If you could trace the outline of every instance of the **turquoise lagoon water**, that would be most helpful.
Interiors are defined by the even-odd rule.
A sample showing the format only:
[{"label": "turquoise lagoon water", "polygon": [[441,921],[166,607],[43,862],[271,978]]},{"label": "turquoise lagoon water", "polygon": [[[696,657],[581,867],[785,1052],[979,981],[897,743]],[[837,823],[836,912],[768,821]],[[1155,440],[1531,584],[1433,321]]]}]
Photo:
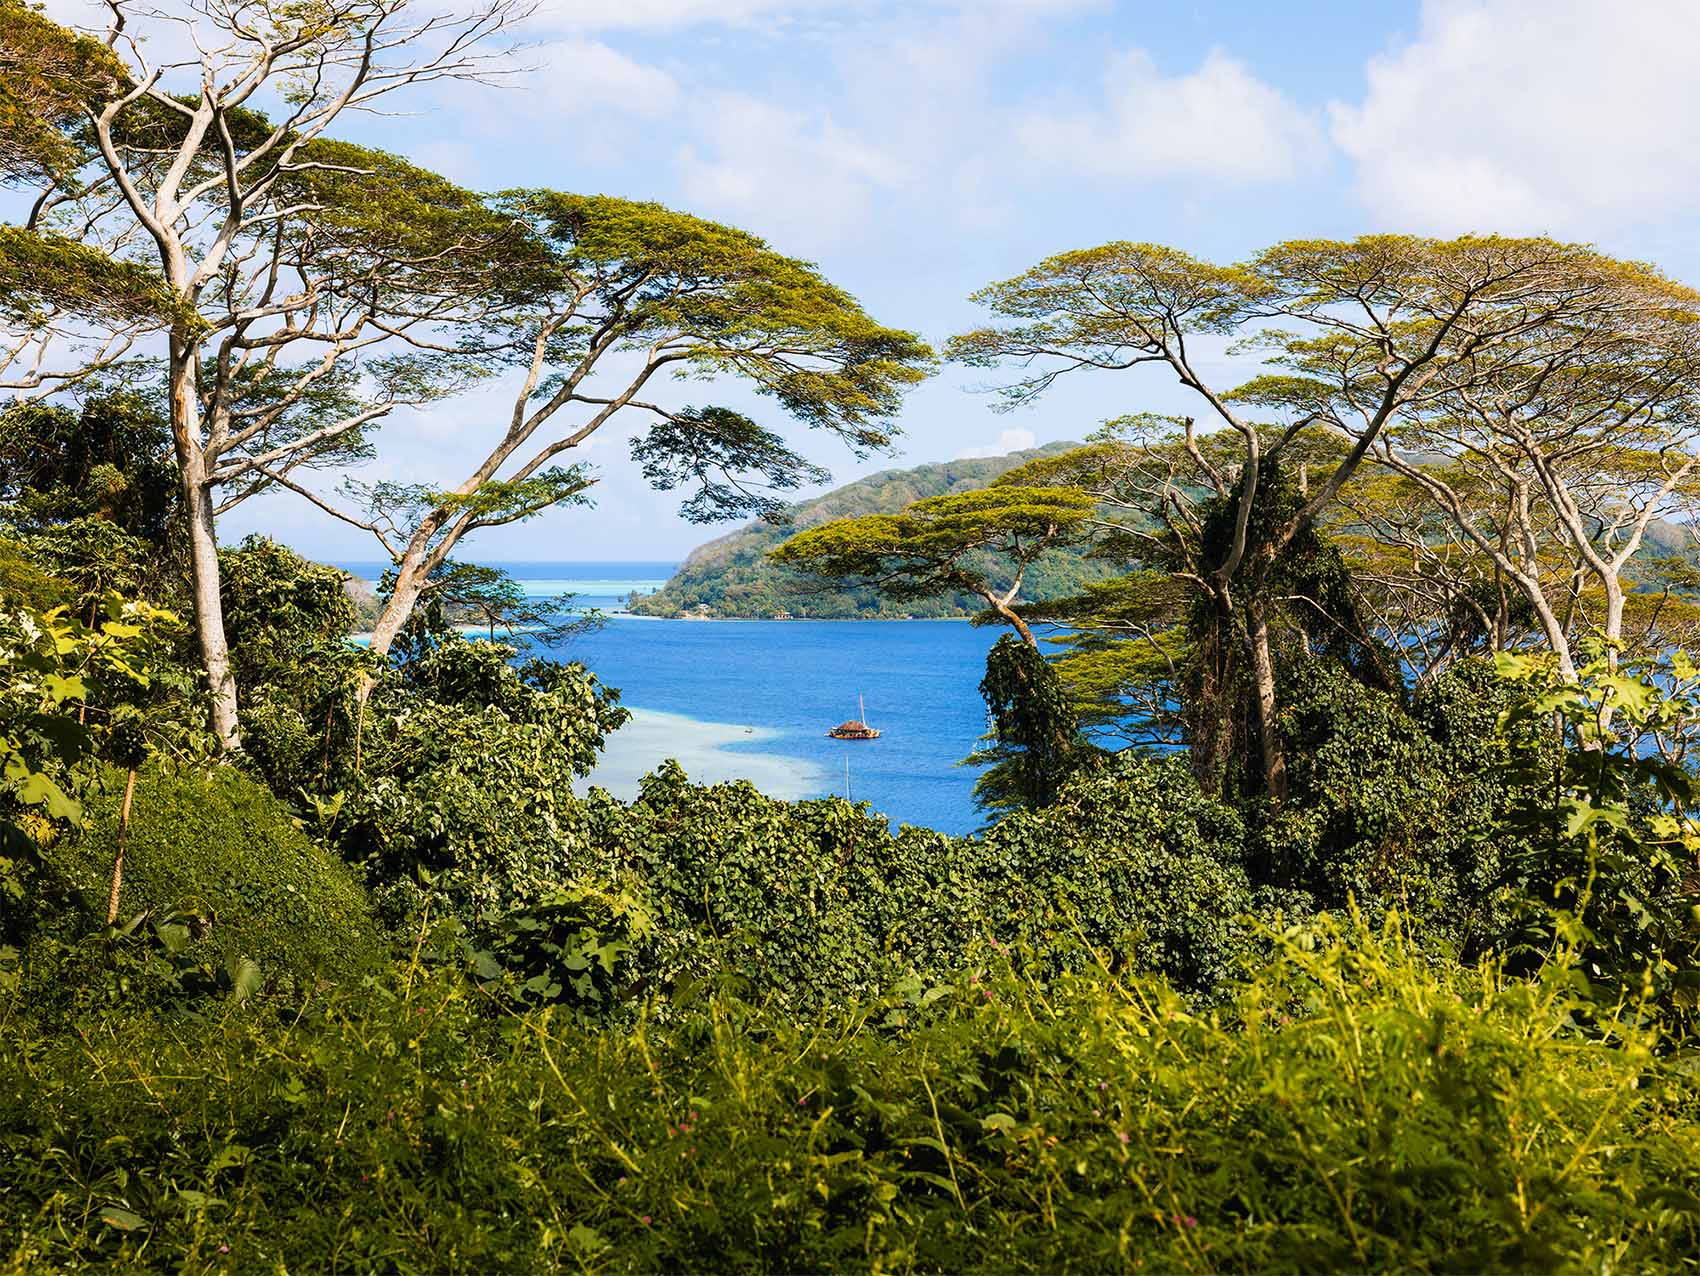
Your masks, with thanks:
[{"label": "turquoise lagoon water", "polygon": [[[892,820],[960,834],[981,824],[971,798],[976,771],[958,766],[985,730],[986,714],[977,687],[997,631],[954,621],[664,621],[619,614],[627,594],[656,589],[674,569],[667,563],[499,563],[535,597],[570,593],[610,614],[605,627],[547,651],[553,658],[581,660],[608,685],[618,688],[635,721],[614,734],[590,781],[624,798],[634,796],[639,777],[672,756],[699,782],[745,777],[776,797],[815,797],[848,792]],[[865,696],[868,719],[884,733],[877,741],[834,741],[826,730],[857,714],[857,695]],[[368,580],[378,575],[372,564],[342,564]]]}]

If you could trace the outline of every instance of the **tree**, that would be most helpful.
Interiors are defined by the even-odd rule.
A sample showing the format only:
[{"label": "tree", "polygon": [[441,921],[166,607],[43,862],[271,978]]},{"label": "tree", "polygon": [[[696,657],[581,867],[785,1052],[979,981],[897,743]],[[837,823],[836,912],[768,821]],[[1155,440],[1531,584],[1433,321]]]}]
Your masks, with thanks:
[{"label": "tree", "polygon": [[[1214,464],[1198,446],[1196,425],[1186,420],[1182,442],[1199,482],[1225,503],[1236,492],[1234,519],[1200,579],[1225,615],[1242,617],[1256,691],[1264,786],[1278,800],[1286,790],[1286,766],[1276,724],[1276,670],[1271,644],[1267,581],[1284,549],[1330,507],[1373,449],[1385,460],[1394,441],[1384,433],[1476,395],[1490,395],[1533,364],[1532,349],[1558,355],[1569,332],[1649,331],[1678,325],[1696,297],[1641,266],[1619,262],[1586,248],[1543,239],[1465,238],[1449,241],[1384,234],[1347,241],[1297,241],[1274,246],[1242,264],[1218,267],[1169,248],[1126,242],[1061,254],[974,296],[1007,322],[965,333],[950,342],[949,356],[976,366],[1016,365],[1026,370],[1002,391],[1011,405],[1031,402],[1065,373],[1158,365],[1171,371],[1237,445],[1234,465]],[[1250,534],[1263,491],[1266,466],[1311,431],[1335,434],[1346,446],[1338,463],[1254,543]],[[1198,347],[1238,335],[1264,351],[1270,371],[1235,387],[1214,385],[1197,362]],[[1283,421],[1270,430],[1251,413],[1275,412]]]},{"label": "tree", "polygon": [[1101,753],[1082,736],[1073,708],[1053,667],[1034,646],[1005,635],[988,652],[985,675],[979,687],[992,721],[990,741],[967,760],[972,764],[989,766],[976,782],[974,794],[982,807],[996,811],[1040,808],[1052,804],[1064,779],[1089,758]]},{"label": "tree", "polygon": [[[1642,276],[1603,306],[1586,308],[1519,336],[1486,379],[1438,380],[1433,393],[1402,412],[1394,428],[1377,440],[1376,459],[1430,497],[1458,534],[1518,590],[1557,659],[1561,678],[1574,678],[1573,629],[1576,608],[1598,597],[1591,625],[1615,652],[1624,642],[1628,598],[1625,573],[1657,517],[1690,518],[1700,481],[1700,295],[1641,268]],[[1500,498],[1486,509],[1476,495],[1485,490]]]},{"label": "tree", "polygon": [[178,480],[168,421],[140,396],[123,392],[86,398],[78,409],[20,400],[0,410],[0,503],[9,517],[28,526],[44,526],[92,516],[159,546],[164,544],[180,506]]},{"label": "tree", "polygon": [[[193,34],[197,55],[185,64],[155,64],[136,20],[155,16],[116,0],[102,59],[67,32],[57,38],[7,11],[5,49],[29,68],[21,83],[63,123],[61,147],[30,144],[41,189],[25,224],[0,236],[0,296],[17,293],[6,313],[24,333],[11,344],[4,385],[49,391],[112,367],[144,336],[164,341],[170,417],[189,538],[196,622],[215,732],[227,748],[238,745],[237,696],[220,609],[215,515],[300,467],[359,453],[364,428],[402,403],[427,403],[470,374],[461,355],[428,348],[423,331],[486,306],[485,283],[498,276],[509,224],[471,195],[396,158],[331,140],[325,131],[344,111],[368,108],[389,92],[438,80],[483,77],[497,65],[480,47],[516,16],[510,0],[494,0],[462,15],[414,14],[409,0],[349,0],[307,8],[265,0],[196,8]],[[41,276],[44,261],[73,283],[46,293],[13,284]],[[85,58],[91,73],[61,76],[57,69],[72,55]],[[257,109],[262,100],[280,107],[274,120]]]},{"label": "tree", "polygon": [[[601,613],[575,609],[575,595],[530,597],[520,582],[501,569],[485,565],[458,562],[445,559],[429,583],[430,589],[396,640],[409,657],[421,654],[435,639],[450,631],[456,623],[477,623],[486,628],[488,641],[495,643],[498,629],[509,639],[527,631],[549,646],[602,627]],[[379,594],[387,593],[394,577],[388,575],[379,585]]]},{"label": "tree", "polygon": [[484,325],[484,336],[504,350],[518,381],[509,417],[492,428],[488,452],[462,481],[448,489],[382,484],[361,490],[367,510],[359,517],[315,496],[322,508],[373,533],[395,565],[393,586],[373,633],[373,649],[385,653],[462,539],[477,529],[515,523],[567,502],[585,503],[594,478],[581,464],[557,464],[616,417],[634,415],[651,423],[632,450],[657,490],[699,485],[685,512],[699,521],[775,511],[761,487],[787,489],[823,476],[771,431],[729,408],[669,407],[639,396],[660,373],[691,379],[735,378],[746,382],[802,424],[839,436],[860,454],[889,445],[902,391],[925,376],[932,352],[912,334],[880,325],[810,265],[781,255],[753,235],[649,203],[540,190],[509,193],[497,203],[502,214],[527,230],[531,251],[511,281],[522,302]]},{"label": "tree", "polygon": [[107,44],[95,38],[67,31],[21,0],[0,0],[0,143],[0,185],[35,185],[44,180],[70,180],[84,156],[73,134],[81,120],[84,102],[114,94],[129,76],[124,65]]},{"label": "tree", "polygon": [[0,517],[30,557],[65,586],[57,595],[89,624],[108,593],[178,607],[186,568],[179,483],[168,424],[152,403],[135,394],[121,392],[87,396],[77,408],[18,400],[0,411]]},{"label": "tree", "polygon": [[1000,480],[989,487],[935,497],[913,503],[898,515],[872,515],[830,522],[798,533],[770,553],[778,561],[825,579],[873,584],[895,599],[918,599],[956,590],[977,595],[1030,646],[1037,646],[1032,630],[1015,606],[1028,568],[1042,553],[1077,536],[1096,506],[1090,495],[1069,488],[1025,486]]}]

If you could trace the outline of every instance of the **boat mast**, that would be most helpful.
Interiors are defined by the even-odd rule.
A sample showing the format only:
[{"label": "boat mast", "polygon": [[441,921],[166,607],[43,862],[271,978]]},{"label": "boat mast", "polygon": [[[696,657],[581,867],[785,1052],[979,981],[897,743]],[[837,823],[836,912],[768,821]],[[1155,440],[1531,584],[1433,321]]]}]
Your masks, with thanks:
[{"label": "boat mast", "polygon": [[850,782],[850,763],[848,753],[845,758],[845,780],[846,798],[847,802],[852,802]]},{"label": "boat mast", "polygon": [[859,693],[858,699],[859,709],[859,720],[864,726],[868,725],[865,708],[864,697]]}]

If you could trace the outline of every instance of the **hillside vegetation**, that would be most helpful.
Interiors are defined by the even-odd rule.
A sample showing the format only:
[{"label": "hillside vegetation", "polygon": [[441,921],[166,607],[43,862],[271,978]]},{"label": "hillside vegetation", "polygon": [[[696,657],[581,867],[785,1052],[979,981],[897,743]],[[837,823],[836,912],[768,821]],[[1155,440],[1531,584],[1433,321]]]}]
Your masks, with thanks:
[{"label": "hillside vegetation", "polygon": [[[799,531],[834,520],[873,514],[894,514],[917,500],[985,487],[1007,471],[1036,458],[1063,454],[1080,445],[1068,441],[996,457],[964,459],[880,472],[789,508],[785,523],[752,522],[696,548],[662,589],[630,601],[632,612],[659,617],[771,618],[785,615],[818,619],[935,618],[971,616],[985,609],[980,599],[963,592],[917,601],[895,601],[871,586],[822,589],[818,583],[767,558],[768,552]],[[1062,548],[1045,552],[1028,572],[1022,595],[1041,602],[1078,593],[1086,583],[1106,579],[1115,572],[1076,549]]]},{"label": "hillside vegetation", "polygon": [[[981,318],[938,350],[864,312],[849,291],[750,233],[651,202],[538,188],[485,195],[335,135],[334,117],[397,89],[501,78],[528,4],[190,5],[186,16],[113,1],[107,42],[60,27],[26,0],[0,1],[0,172],[30,224],[0,227],[0,369],[22,396],[0,401],[0,1274],[477,1276],[1519,1273],[1700,1273],[1700,621],[1700,573],[1684,552],[1700,514],[1700,291],[1582,244],[1495,235],[1286,240],[1225,264],[1147,241],[1135,206],[1111,243],[1066,247],[971,294]],[[552,659],[578,621],[458,552],[479,532],[574,507],[609,540],[629,519],[578,449],[606,425],[651,486],[699,522],[788,515],[706,545],[643,611],[660,615],[993,615],[1011,631],[986,646],[976,835],[900,825],[844,796],[789,802],[659,761],[629,801],[583,783],[631,712],[585,664]],[[883,473],[794,507],[778,503],[825,481],[792,435],[876,453],[897,436],[905,392],[949,360],[1014,407],[1085,371],[1119,416],[1078,445]],[[390,567],[372,600],[288,547],[217,520],[267,490],[373,532]],[[770,659],[755,626],[699,626],[700,667]],[[419,470],[378,423],[430,413],[441,455]],[[648,383],[735,390],[770,423]],[[388,478],[323,487],[358,460]]]}]

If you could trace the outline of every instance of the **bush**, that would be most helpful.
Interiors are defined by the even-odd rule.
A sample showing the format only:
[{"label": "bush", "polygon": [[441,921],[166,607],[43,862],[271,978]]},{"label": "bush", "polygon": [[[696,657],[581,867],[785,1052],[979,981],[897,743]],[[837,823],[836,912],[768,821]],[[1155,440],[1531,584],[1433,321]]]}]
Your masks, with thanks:
[{"label": "bush", "polygon": [[[259,963],[267,978],[348,980],[385,960],[386,940],[373,916],[368,898],[347,867],[299,830],[279,802],[263,787],[229,766],[206,770],[152,767],[138,777],[126,849],[120,919],[146,911],[158,917],[174,911],[206,919],[207,941],[227,963],[245,955]],[[111,772],[103,795],[89,803],[90,824],[84,832],[45,852],[81,904],[72,924],[85,933],[104,925],[123,778]]]},{"label": "bush", "polygon": [[1040,988],[998,969],[885,1003],[914,1014],[913,1029],[876,1028],[880,1005],[803,1019],[720,995],[698,1000],[668,1023],[600,1033],[545,1010],[492,1022],[474,987],[412,966],[360,1001],[342,995],[301,1015],[271,1016],[239,1004],[203,1023],[112,1019],[93,1032],[40,1034],[14,1016],[0,1046],[0,1235],[12,1270],[507,1272],[1431,1271],[1675,1270],[1692,1264],[1700,1238],[1700,1133],[1689,1081],[1630,1008],[1596,1022],[1610,1044],[1579,1038],[1567,984],[1511,982],[1489,969],[1444,974],[1413,953],[1400,934],[1355,930],[1279,937],[1279,961],[1214,1014],[1200,1014],[1158,980],[1119,980],[1096,968]]},{"label": "bush", "polygon": [[864,857],[877,856],[892,840],[884,821],[840,799],[787,802],[766,797],[746,782],[693,787],[674,763],[644,778],[638,799],[627,807],[595,790],[589,804],[586,845],[594,850],[578,863],[599,880],[629,884],[656,926],[632,956],[634,976],[661,987],[724,973],[746,980],[752,996],[800,1008],[865,999],[886,986],[899,970],[887,961],[877,925],[854,897]]},{"label": "bush", "polygon": [[1369,908],[1394,899],[1424,913],[1436,911],[1435,893],[1445,894],[1448,883],[1436,879],[1432,834],[1445,820],[1439,749],[1396,696],[1368,687],[1317,661],[1299,665],[1289,676],[1280,724],[1289,760],[1289,798],[1265,824],[1259,876],[1263,881],[1309,892],[1324,907],[1340,907],[1352,896]]},{"label": "bush", "polygon": [[1393,905],[1407,911],[1429,935],[1466,951],[1495,934],[1504,916],[1496,885],[1501,863],[1514,844],[1503,824],[1511,799],[1503,773],[1504,748],[1496,742],[1496,723],[1510,693],[1485,660],[1458,664],[1406,702],[1345,677],[1321,662],[1298,663],[1288,676],[1280,720],[1289,762],[1289,797],[1281,807],[1262,812],[1255,829],[1251,869],[1260,884],[1289,893],[1295,904],[1308,895],[1312,908],[1341,909],[1353,901],[1373,913]]},{"label": "bush", "polygon": [[[805,1011],[862,1001],[909,975],[929,984],[948,981],[986,954],[1014,951],[1034,978],[1049,979],[1098,952],[1114,965],[1164,973],[1190,991],[1207,991],[1233,972],[1249,948],[1238,920],[1252,905],[1244,870],[1233,861],[1245,837],[1233,811],[1202,795],[1179,759],[1153,760],[1128,755],[1067,781],[1053,806],[1008,817],[982,838],[956,839],[909,827],[893,838],[884,820],[840,799],[785,802],[765,797],[745,782],[696,787],[671,763],[644,780],[638,800],[625,806],[593,790],[578,850],[565,867],[571,890],[522,907],[502,941],[502,960],[540,987],[589,990],[582,955],[618,944],[619,976],[602,982],[629,988],[671,989],[684,982],[731,974],[751,997]],[[611,923],[594,900],[630,899],[624,922]]]},{"label": "bush", "polygon": [[1056,943],[1058,931],[1070,931],[1100,953],[1127,952],[1136,969],[1161,972],[1187,990],[1206,990],[1233,973],[1245,946],[1237,920],[1251,908],[1250,883],[1243,865],[1245,830],[1234,809],[1203,794],[1180,757],[1151,758],[1131,752],[1065,783],[1053,807],[1009,816],[976,841],[961,846],[962,870],[974,881],[991,935],[1020,949],[1070,951],[1069,942]]}]

